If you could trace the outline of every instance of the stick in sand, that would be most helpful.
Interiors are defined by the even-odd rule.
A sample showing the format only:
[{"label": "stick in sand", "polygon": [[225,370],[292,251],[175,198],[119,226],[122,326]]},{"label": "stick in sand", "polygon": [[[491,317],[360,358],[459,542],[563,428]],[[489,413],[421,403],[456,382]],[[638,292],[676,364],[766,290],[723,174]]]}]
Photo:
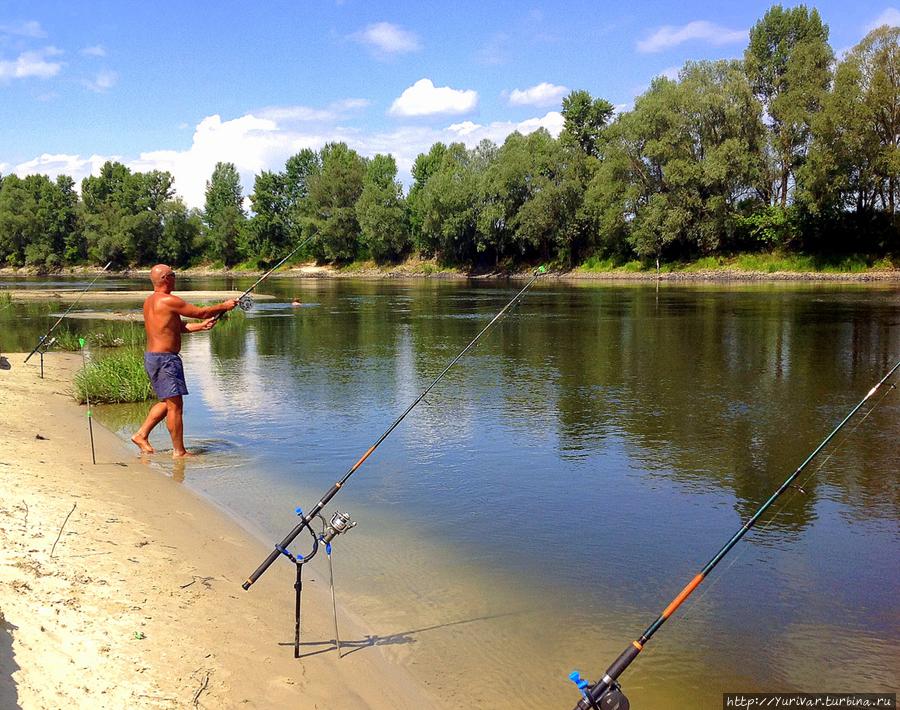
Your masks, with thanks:
[{"label": "stick in sand", "polygon": [[74,511],[78,503],[74,503],[72,508],[69,512],[64,521],[59,531],[56,539],[51,549],[50,558],[52,558],[54,553],[55,548],[61,536],[63,530],[69,518]]},{"label": "stick in sand", "polygon": [[92,428],[92,415],[89,396],[89,386],[88,379],[86,375],[86,359],[84,347],[85,345],[85,338],[79,338],[79,342],[82,354],[84,379],[86,399],[87,403],[87,416],[89,427],[89,432],[91,447],[92,459],[92,463],[96,465],[95,451]]}]

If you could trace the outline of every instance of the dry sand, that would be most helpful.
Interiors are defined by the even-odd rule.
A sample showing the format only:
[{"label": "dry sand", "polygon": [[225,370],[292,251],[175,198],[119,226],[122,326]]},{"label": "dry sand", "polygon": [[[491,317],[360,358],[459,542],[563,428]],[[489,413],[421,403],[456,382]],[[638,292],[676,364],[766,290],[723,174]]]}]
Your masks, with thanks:
[{"label": "dry sand", "polygon": [[[293,567],[278,561],[248,593],[239,586],[269,550],[235,522],[154,467],[140,461],[112,432],[94,424],[98,465],[91,464],[85,412],[65,394],[79,355],[53,354],[46,360],[46,379],[40,380],[35,365],[23,366],[24,355],[6,354],[0,365],[0,709],[15,708],[318,708],[339,709],[439,708],[442,704],[409,676],[394,649],[363,645],[339,661],[331,643],[333,632],[327,581],[307,571],[304,582],[303,659],[293,660]],[[365,638],[366,630],[342,617],[342,637]]]}]

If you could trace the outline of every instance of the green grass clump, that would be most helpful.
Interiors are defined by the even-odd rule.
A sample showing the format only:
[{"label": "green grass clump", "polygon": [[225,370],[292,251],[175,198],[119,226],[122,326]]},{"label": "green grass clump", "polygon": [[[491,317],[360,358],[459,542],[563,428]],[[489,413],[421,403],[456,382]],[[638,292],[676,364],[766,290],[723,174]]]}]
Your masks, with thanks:
[{"label": "green grass clump", "polygon": [[106,325],[101,329],[85,334],[74,332],[69,329],[61,330],[55,333],[60,350],[77,351],[81,348],[79,338],[84,337],[87,346],[102,348],[143,345],[144,339],[144,331],[142,323],[132,322],[113,322]]},{"label": "green grass clump", "polygon": [[11,304],[12,300],[12,297],[10,293],[3,291],[5,292],[0,292],[0,306],[5,306]]},{"label": "green grass clump", "polygon": [[80,403],[87,402],[88,396],[92,403],[117,403],[140,402],[156,398],[144,369],[142,350],[127,348],[109,353],[91,362],[77,374],[74,380],[74,398]]}]

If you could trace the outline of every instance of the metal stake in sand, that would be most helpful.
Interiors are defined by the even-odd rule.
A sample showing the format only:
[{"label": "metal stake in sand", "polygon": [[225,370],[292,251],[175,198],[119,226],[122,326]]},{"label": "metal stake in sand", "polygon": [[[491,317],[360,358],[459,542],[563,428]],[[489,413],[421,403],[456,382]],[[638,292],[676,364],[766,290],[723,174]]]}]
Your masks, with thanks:
[{"label": "metal stake in sand", "polygon": [[87,407],[87,420],[88,420],[92,459],[93,464],[96,465],[95,451],[92,428],[92,414],[89,396],[89,385],[86,371],[85,338],[79,338],[79,344],[81,349],[83,364],[84,384]]}]

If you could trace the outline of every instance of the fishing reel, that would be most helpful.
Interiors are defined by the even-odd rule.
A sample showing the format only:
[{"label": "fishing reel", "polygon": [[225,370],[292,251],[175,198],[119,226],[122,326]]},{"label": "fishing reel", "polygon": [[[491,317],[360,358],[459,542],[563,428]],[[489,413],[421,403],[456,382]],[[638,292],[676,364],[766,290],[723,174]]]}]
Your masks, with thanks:
[{"label": "fishing reel", "polygon": [[331,520],[324,529],[322,534],[321,539],[327,546],[336,536],[347,532],[358,524],[351,519],[348,513],[342,512],[337,512],[332,516]]},{"label": "fishing reel", "polygon": [[582,679],[578,671],[574,671],[569,676],[570,680],[577,685],[583,696],[576,706],[575,710],[629,710],[630,704],[617,682],[612,681],[608,688],[603,692],[598,700],[594,700],[590,694],[591,685],[588,680]]},{"label": "fishing reel", "polygon": [[246,312],[252,309],[254,305],[254,302],[252,298],[248,293],[238,299],[238,306],[242,310]]}]

